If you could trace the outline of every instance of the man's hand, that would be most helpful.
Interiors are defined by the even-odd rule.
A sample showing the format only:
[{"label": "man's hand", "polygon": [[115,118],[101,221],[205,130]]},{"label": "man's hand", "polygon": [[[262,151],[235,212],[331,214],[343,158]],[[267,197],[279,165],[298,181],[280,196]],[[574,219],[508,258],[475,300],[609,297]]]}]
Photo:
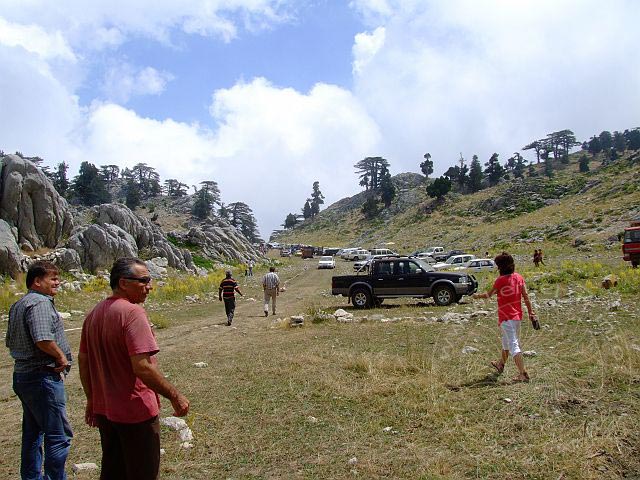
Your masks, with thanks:
[{"label": "man's hand", "polygon": [[89,426],[94,427],[98,427],[95,415],[93,412],[92,403],[91,401],[87,401],[87,404],[85,410],[85,423]]},{"label": "man's hand", "polygon": [[219,301],[222,301],[222,297],[219,297]]},{"label": "man's hand", "polygon": [[188,414],[190,404],[189,400],[185,396],[178,392],[176,392],[176,396],[170,400],[174,409],[174,416],[178,417],[182,417]]}]

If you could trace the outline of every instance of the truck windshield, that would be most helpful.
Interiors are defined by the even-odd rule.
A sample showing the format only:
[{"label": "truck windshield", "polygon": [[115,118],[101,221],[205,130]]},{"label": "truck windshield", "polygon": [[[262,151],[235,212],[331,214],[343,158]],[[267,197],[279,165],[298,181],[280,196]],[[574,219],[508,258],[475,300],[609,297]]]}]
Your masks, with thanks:
[{"label": "truck windshield", "polygon": [[413,259],[414,262],[418,264],[423,271],[428,272],[434,271],[433,267],[428,264],[421,259]]},{"label": "truck windshield", "polygon": [[626,230],[624,236],[624,243],[633,243],[640,242],[640,229],[636,230]]}]

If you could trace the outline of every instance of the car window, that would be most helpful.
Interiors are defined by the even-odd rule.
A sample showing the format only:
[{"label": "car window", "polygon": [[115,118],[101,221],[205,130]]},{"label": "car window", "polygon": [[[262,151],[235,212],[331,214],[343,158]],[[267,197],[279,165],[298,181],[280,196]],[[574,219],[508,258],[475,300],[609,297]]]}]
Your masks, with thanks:
[{"label": "car window", "polygon": [[417,263],[413,262],[408,262],[408,272],[406,273],[412,274],[416,274],[418,269],[421,268]]},{"label": "car window", "polygon": [[393,271],[392,266],[394,265],[390,262],[380,262],[378,268],[378,273],[381,275],[392,275]]}]

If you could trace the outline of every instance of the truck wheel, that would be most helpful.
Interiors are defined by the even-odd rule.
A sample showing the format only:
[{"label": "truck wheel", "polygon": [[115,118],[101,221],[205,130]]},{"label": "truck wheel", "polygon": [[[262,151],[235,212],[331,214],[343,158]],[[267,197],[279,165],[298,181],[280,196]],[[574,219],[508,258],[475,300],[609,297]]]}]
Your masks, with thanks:
[{"label": "truck wheel", "polygon": [[369,308],[371,307],[372,301],[370,293],[366,290],[362,288],[357,288],[352,293],[352,302],[355,307],[360,309]]},{"label": "truck wheel", "polygon": [[453,289],[448,286],[443,285],[438,287],[434,290],[433,297],[436,305],[441,306],[446,306],[452,304],[456,299],[456,295]]}]

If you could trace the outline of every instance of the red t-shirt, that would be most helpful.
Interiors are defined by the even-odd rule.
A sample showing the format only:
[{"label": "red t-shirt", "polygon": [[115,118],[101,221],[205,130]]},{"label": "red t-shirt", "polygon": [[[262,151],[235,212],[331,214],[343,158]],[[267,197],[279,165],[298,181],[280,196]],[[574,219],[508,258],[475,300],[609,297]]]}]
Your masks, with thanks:
[{"label": "red t-shirt", "polygon": [[522,320],[523,315],[521,301],[523,289],[525,285],[525,281],[521,275],[517,273],[505,275],[499,276],[494,283],[493,288],[497,290],[498,313],[499,324],[506,320]]},{"label": "red t-shirt", "polygon": [[93,413],[103,415],[113,422],[124,423],[138,423],[149,419],[159,414],[159,396],[134,375],[130,360],[131,356],[144,353],[151,353],[151,363],[158,364],[155,355],[159,350],[144,309],[141,305],[134,304],[123,298],[109,297],[98,304],[87,316],[83,324],[80,347],[80,353],[87,355],[92,394]]}]

